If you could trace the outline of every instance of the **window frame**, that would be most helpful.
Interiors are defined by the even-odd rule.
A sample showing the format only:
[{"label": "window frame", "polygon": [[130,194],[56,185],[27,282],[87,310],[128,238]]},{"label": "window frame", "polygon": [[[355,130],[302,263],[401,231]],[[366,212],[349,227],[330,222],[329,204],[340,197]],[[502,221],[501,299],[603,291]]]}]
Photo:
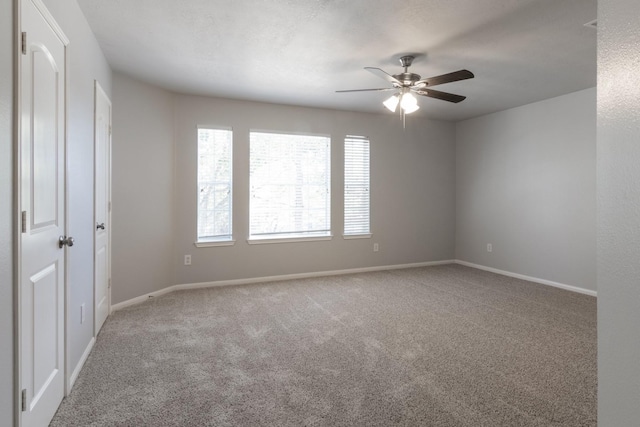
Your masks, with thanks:
[{"label": "window frame", "polygon": [[[196,136],[196,225],[195,229],[196,233],[196,240],[194,244],[197,247],[231,246],[235,244],[234,236],[233,215],[234,196],[233,191],[234,182],[233,177],[234,145],[234,135],[233,128],[228,126],[208,125],[197,125]],[[199,174],[200,148],[200,130],[225,131],[230,133],[229,168],[229,175],[228,179],[229,191],[229,233],[221,236],[199,236],[200,220],[200,189],[201,183]]]},{"label": "window frame", "polygon": [[[261,129],[250,129],[248,138],[249,144],[248,156],[249,174],[248,179],[249,187],[248,191],[249,197],[248,216],[247,214],[248,225],[247,229],[248,234],[247,241],[250,245],[261,244],[305,242],[316,241],[324,241],[331,240],[333,236],[332,231],[332,193],[331,156],[332,140],[330,135],[322,133],[298,132],[269,130]],[[251,234],[252,218],[252,211],[251,200],[253,193],[251,168],[253,160],[251,153],[254,134],[268,134],[289,137],[295,136],[321,138],[325,139],[326,145],[326,181],[324,184],[326,187],[326,208],[325,212],[327,229],[326,231],[310,232],[299,232],[283,233],[279,238],[278,233],[265,233],[263,238],[256,234]]]},{"label": "window frame", "polygon": [[[343,151],[344,155],[343,162],[343,223],[343,239],[360,239],[372,237],[371,224],[371,142],[369,137],[360,135],[345,135],[343,142]],[[348,212],[347,201],[347,183],[348,167],[355,164],[355,159],[351,162],[348,157],[348,143],[358,141],[366,142],[367,147],[366,151],[367,161],[366,170],[367,174],[366,179],[366,189],[367,199],[366,203],[367,225],[367,231],[351,232],[347,232],[347,216]]]}]

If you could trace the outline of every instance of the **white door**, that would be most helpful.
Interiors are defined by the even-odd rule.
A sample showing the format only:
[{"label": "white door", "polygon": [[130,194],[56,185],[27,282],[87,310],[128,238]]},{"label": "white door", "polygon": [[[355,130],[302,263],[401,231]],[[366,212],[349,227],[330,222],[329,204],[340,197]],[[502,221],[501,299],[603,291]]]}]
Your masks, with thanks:
[{"label": "white door", "polygon": [[95,197],[94,204],[95,220],[94,279],[95,310],[94,335],[97,335],[108,315],[110,310],[110,218],[110,169],[111,147],[111,105],[110,101],[96,80],[95,85],[95,117],[94,121],[95,167]]},{"label": "white door", "polygon": [[45,8],[39,0],[20,0],[22,42],[22,53],[20,63],[20,146],[19,150],[21,223],[19,262],[19,355],[21,398],[21,426],[47,426],[64,396],[64,361],[65,258],[68,242],[65,233],[65,78],[65,52],[68,42]]}]

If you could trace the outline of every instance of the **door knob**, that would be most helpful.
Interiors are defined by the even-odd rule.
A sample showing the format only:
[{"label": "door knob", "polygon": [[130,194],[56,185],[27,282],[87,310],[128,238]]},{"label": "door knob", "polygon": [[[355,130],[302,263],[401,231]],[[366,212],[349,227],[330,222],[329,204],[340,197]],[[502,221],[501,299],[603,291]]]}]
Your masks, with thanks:
[{"label": "door knob", "polygon": [[59,238],[58,245],[59,243],[59,248],[63,248],[63,246],[68,245],[66,246],[72,247],[74,243],[74,239],[73,237],[61,236]]},{"label": "door knob", "polygon": [[105,230],[105,223],[101,223],[96,225],[96,229],[100,229]]}]

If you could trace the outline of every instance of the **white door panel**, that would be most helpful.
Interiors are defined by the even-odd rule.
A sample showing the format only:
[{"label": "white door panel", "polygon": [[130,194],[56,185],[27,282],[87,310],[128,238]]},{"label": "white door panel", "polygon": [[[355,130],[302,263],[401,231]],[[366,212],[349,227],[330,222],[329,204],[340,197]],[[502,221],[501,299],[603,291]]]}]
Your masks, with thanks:
[{"label": "white door panel", "polygon": [[[57,300],[58,278],[57,264],[51,264],[42,271],[31,277],[30,282],[34,312],[32,329],[33,329],[34,354],[33,379],[33,390],[34,398],[31,403],[32,407],[37,402],[37,396],[41,395],[57,373],[61,361],[57,360],[58,328],[57,304],[50,303]],[[38,355],[48,355],[42,358]]]},{"label": "white door panel", "polygon": [[39,44],[32,44],[31,55],[33,73],[31,83],[32,87],[33,111],[33,134],[32,143],[34,166],[31,171],[31,179],[33,198],[32,211],[32,227],[37,228],[54,224],[59,220],[56,206],[58,181],[56,155],[59,145],[63,144],[63,140],[59,140],[57,117],[60,96],[57,92],[60,77],[55,59],[47,47]]},{"label": "white door panel", "polygon": [[23,390],[21,421],[23,427],[44,426],[49,423],[64,395],[64,343],[65,247],[59,248],[59,236],[65,236],[65,57],[67,40],[39,0],[20,0],[21,28],[27,37],[20,63],[20,100],[21,104],[20,127],[20,205],[23,212],[20,245],[19,333],[20,371],[20,384]]}]

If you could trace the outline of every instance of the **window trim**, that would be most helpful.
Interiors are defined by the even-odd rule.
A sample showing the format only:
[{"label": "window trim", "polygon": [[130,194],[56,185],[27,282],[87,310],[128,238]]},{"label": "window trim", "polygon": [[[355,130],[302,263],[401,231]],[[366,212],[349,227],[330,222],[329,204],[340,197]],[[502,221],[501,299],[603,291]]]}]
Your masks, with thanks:
[{"label": "window trim", "polygon": [[[208,125],[199,125],[196,126],[196,211],[195,226],[196,238],[194,244],[197,247],[233,246],[235,244],[234,235],[234,221],[233,221],[234,207],[234,134],[232,126]],[[229,184],[230,192],[230,234],[217,237],[208,236],[206,237],[199,237],[198,232],[199,200],[198,190],[199,186],[198,171],[199,147],[199,143],[198,134],[201,129],[210,130],[230,131],[231,135],[231,140],[230,179]]]},{"label": "window trim", "polygon": [[332,138],[330,134],[324,133],[319,133],[288,131],[281,131],[269,129],[265,129],[251,128],[248,136],[249,148],[248,158],[249,172],[248,180],[249,190],[249,197],[251,197],[251,137],[253,133],[294,136],[305,136],[326,138],[327,142],[328,175],[327,180],[328,202],[327,219],[328,217],[328,230],[307,232],[296,235],[296,232],[284,233],[282,237],[277,237],[276,233],[264,235],[268,237],[258,237],[261,235],[251,235],[251,202],[249,202],[248,209],[248,236],[246,240],[248,244],[254,245],[278,243],[288,243],[332,240],[333,236],[332,231],[332,183]]},{"label": "window trim", "polygon": [[199,247],[197,248],[210,247],[214,247],[231,246],[235,245],[235,240],[229,239],[231,240],[201,240],[194,242],[194,246]]},{"label": "window trim", "polygon": [[373,234],[371,233],[364,233],[360,234],[344,234],[342,235],[343,239],[347,240],[360,239],[365,239],[372,238]]},{"label": "window trim", "polygon": [[255,239],[247,238],[247,243],[251,245],[271,244],[276,243],[295,243],[302,242],[325,241],[329,241],[333,239],[333,235],[330,234],[325,236],[311,236],[289,237],[275,238]]},{"label": "window trim", "polygon": [[[343,239],[347,240],[356,239],[364,239],[372,237],[371,216],[371,141],[368,136],[347,134],[343,140],[343,179],[343,231]],[[347,212],[346,203],[346,172],[347,164],[346,145],[348,140],[356,140],[366,141],[368,147],[367,151],[368,157],[368,172],[367,181],[368,201],[367,205],[368,225],[366,232],[350,233],[346,233],[346,216]]]}]

